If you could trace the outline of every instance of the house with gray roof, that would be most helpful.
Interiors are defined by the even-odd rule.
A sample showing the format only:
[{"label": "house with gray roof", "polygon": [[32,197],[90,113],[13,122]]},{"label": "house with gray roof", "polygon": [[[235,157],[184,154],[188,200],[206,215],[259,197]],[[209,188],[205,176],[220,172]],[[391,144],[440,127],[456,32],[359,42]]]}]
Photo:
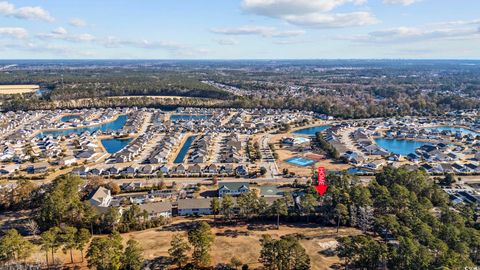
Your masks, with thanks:
[{"label": "house with gray roof", "polygon": [[112,200],[112,198],[110,190],[103,187],[99,187],[98,189],[89,196],[88,201],[92,206],[99,207],[109,207],[110,204]]},{"label": "house with gray roof", "polygon": [[250,191],[249,183],[247,182],[221,182],[217,185],[219,185],[218,193],[219,197],[222,197],[227,194],[234,196],[237,196],[243,193]]},{"label": "house with gray roof", "polygon": [[178,211],[178,215],[181,216],[203,215],[211,215],[212,211],[210,205],[211,199],[181,199],[183,200],[178,200],[178,207],[177,205]]},{"label": "house with gray roof", "polygon": [[139,205],[139,207],[142,212],[145,211],[148,213],[148,219],[157,218],[161,217],[168,218],[172,216],[172,203],[170,202],[156,202],[152,203],[148,203]]}]

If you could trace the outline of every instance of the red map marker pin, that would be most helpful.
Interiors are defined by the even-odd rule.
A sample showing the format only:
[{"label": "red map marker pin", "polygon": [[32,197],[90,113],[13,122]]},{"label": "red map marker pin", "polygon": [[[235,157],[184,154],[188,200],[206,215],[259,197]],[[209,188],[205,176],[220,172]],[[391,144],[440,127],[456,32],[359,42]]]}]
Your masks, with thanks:
[{"label": "red map marker pin", "polygon": [[324,194],[327,190],[328,186],[326,185],[325,184],[325,168],[323,167],[318,167],[318,185],[316,186],[315,187],[320,196],[323,196]]}]

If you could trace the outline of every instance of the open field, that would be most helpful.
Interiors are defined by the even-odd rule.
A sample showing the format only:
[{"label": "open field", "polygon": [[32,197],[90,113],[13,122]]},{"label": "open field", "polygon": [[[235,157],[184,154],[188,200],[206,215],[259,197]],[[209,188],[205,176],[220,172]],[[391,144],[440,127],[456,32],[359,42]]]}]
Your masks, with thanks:
[{"label": "open field", "polygon": [[39,86],[37,85],[0,85],[0,95],[5,94],[18,94],[29,93],[37,91],[39,88]]},{"label": "open field", "polygon": [[179,96],[164,96],[146,95],[145,96],[139,95],[131,95],[127,96],[114,96],[106,97],[111,99],[120,98],[128,99],[131,98],[144,98],[163,99],[207,99],[209,98],[201,97],[197,97]]},{"label": "open field", "polygon": [[[279,230],[274,229],[273,224],[267,223],[255,230],[249,230],[246,225],[240,224],[232,226],[220,226],[216,227],[211,219],[205,218],[196,221],[204,220],[209,221],[213,227],[212,231],[215,235],[215,239],[211,249],[212,264],[215,265],[219,263],[228,263],[232,257],[236,257],[248,265],[252,269],[262,266],[258,261],[261,248],[260,240],[264,234],[269,234],[276,238],[290,234],[301,234],[303,239],[300,242],[307,252],[311,260],[311,269],[316,270],[331,269],[331,266],[340,262],[337,256],[327,256],[320,253],[335,246],[337,235],[334,228],[319,227],[313,224],[308,224],[282,225]],[[186,228],[192,225],[194,221],[182,219],[170,225],[159,228],[129,233],[122,235],[124,244],[130,239],[134,239],[138,241],[142,248],[145,259],[151,260],[156,258],[168,256],[168,252],[172,236],[179,233],[186,237],[187,233]],[[56,261],[68,263],[70,260],[69,254],[63,254],[60,250],[56,255]],[[341,228],[339,235],[354,235],[359,234],[359,231],[349,228]],[[38,250],[32,258],[33,260],[41,263],[44,262],[45,254]],[[74,254],[74,259],[77,263],[81,261],[80,254],[77,250]],[[84,263],[80,263],[82,269],[87,269],[86,264],[86,260]]]}]

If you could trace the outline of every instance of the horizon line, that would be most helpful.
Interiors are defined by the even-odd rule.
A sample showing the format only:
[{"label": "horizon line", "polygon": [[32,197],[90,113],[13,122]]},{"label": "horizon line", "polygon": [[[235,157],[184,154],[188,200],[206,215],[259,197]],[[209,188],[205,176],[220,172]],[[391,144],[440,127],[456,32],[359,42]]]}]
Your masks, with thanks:
[{"label": "horizon line", "polygon": [[417,61],[480,61],[480,58],[214,58],[210,59],[182,58],[133,58],[10,58],[2,58],[0,62],[9,61],[343,61],[369,61],[373,60],[378,61]]}]

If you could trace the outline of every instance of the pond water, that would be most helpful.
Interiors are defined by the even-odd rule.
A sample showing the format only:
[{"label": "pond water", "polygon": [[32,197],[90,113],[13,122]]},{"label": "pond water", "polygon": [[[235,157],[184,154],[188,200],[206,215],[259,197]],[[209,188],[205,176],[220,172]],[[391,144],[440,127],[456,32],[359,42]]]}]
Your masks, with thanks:
[{"label": "pond water", "polygon": [[183,120],[198,119],[206,119],[211,118],[211,115],[190,115],[178,114],[174,114],[170,116],[170,120],[173,121]]},{"label": "pond water", "polygon": [[312,165],[316,163],[317,161],[301,157],[293,157],[286,160],[284,160],[288,163],[294,164],[295,165],[304,167]]},{"label": "pond water", "polygon": [[74,119],[78,119],[81,117],[78,115],[67,115],[63,116],[60,120],[62,122],[68,122]]},{"label": "pond water", "polygon": [[189,136],[183,145],[174,161],[174,163],[183,163],[183,162],[188,151],[196,136]]},{"label": "pond water", "polygon": [[444,127],[440,127],[425,129],[429,131],[435,130],[442,131],[449,131],[455,134],[456,132],[460,132],[464,135],[468,135],[472,134],[472,135],[476,136],[480,135],[480,133],[464,128],[459,127],[443,126]]},{"label": "pond water", "polygon": [[103,139],[105,140],[101,140],[101,142],[104,147],[108,153],[113,154],[118,152],[124,148],[126,146],[133,140],[131,139]]},{"label": "pond water", "polygon": [[332,126],[326,125],[321,125],[323,126],[318,126],[302,129],[298,130],[293,132],[293,134],[307,135],[312,136],[316,136],[314,135],[318,132],[321,132],[331,127]]},{"label": "pond water", "polygon": [[128,115],[120,115],[116,120],[104,124],[87,127],[69,129],[59,130],[55,130],[42,132],[37,135],[40,138],[50,135],[57,136],[67,136],[71,134],[81,134],[87,131],[91,133],[95,132],[99,130],[103,132],[110,131],[115,131],[119,130],[123,128],[128,118]]},{"label": "pond water", "polygon": [[404,155],[405,156],[411,153],[415,153],[415,150],[428,143],[418,141],[404,140],[389,139],[377,138],[375,141],[377,145],[390,152],[396,154]]}]

